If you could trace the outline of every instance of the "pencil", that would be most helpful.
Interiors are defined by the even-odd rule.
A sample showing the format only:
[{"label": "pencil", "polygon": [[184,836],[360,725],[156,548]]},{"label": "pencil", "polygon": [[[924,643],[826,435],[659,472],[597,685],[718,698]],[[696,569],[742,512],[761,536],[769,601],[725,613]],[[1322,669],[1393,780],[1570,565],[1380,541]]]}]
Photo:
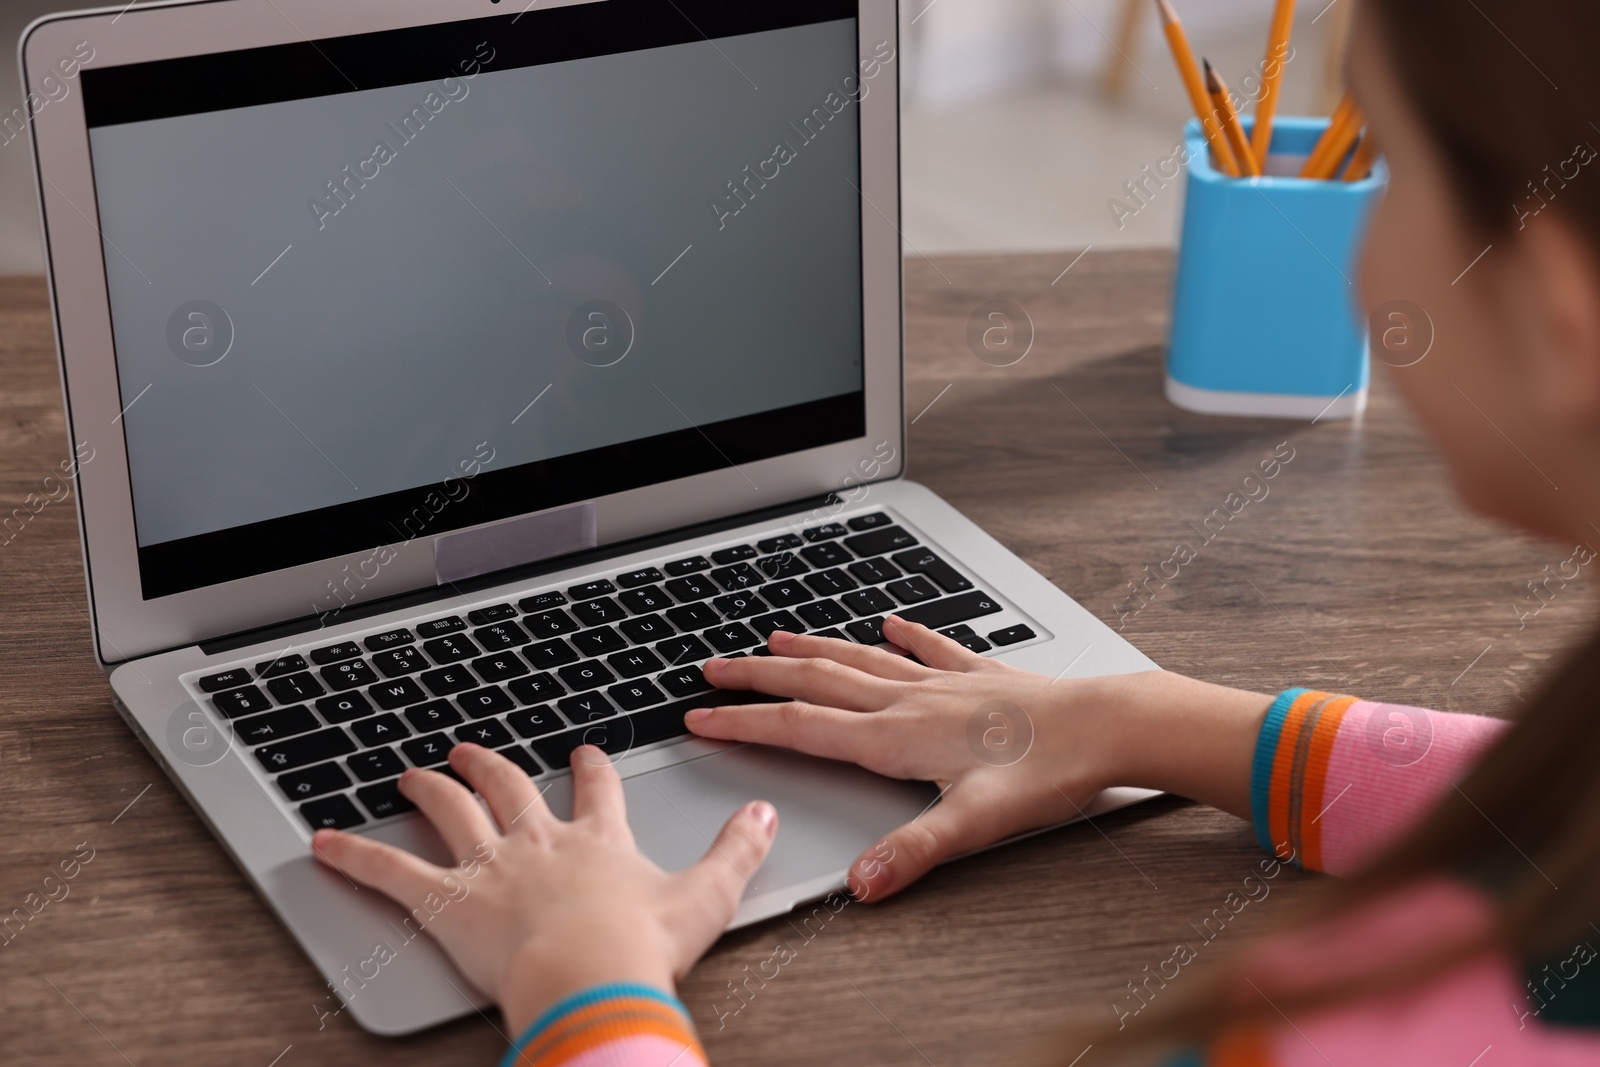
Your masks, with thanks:
[{"label": "pencil", "polygon": [[1328,146],[1325,154],[1317,166],[1311,173],[1302,175],[1315,179],[1333,179],[1361,134],[1365,121],[1364,117],[1358,109],[1352,111],[1350,116],[1336,134]]},{"label": "pencil", "polygon": [[1354,114],[1356,109],[1353,96],[1347,91],[1335,109],[1323,133],[1316,143],[1302,168],[1299,176],[1308,178],[1316,176],[1336,140],[1343,134],[1343,128]]},{"label": "pencil", "polygon": [[1347,183],[1361,181],[1370,175],[1380,151],[1370,129],[1361,139],[1342,175],[1342,181]]},{"label": "pencil", "polygon": [[1262,72],[1262,92],[1256,108],[1251,144],[1253,153],[1260,169],[1264,173],[1271,142],[1272,128],[1278,103],[1279,91],[1295,10],[1295,0],[1276,0]]},{"label": "pencil", "polygon": [[1231,177],[1240,177],[1239,164],[1222,133],[1204,84],[1180,21],[1169,0],[1156,0],[1161,16],[1164,31],[1180,74],[1219,170]]},{"label": "pencil", "polygon": [[1232,104],[1226,84],[1207,60],[1203,60],[1206,83],[1212,104],[1213,113],[1220,116],[1223,133],[1245,176],[1260,176],[1261,169],[1251,148],[1243,133],[1237,113]]}]

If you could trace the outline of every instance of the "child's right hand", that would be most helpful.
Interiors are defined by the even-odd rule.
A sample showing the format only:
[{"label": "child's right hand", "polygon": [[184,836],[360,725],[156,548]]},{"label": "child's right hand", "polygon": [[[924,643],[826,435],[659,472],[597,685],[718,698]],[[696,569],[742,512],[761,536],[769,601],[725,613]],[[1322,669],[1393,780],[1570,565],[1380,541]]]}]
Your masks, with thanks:
[{"label": "child's right hand", "polygon": [[[788,703],[729,706],[692,711],[685,718],[691,730],[702,737],[780,745],[827,758],[850,761],[888,777],[936,782],[944,792],[940,802],[860,856],[851,867],[848,887],[861,899],[879,900],[904,888],[941,861],[1022,832],[1076,818],[1100,790],[1113,785],[1137,785],[1178,792],[1248,817],[1250,762],[1270,698],[1160,672],[1057,681],[981,656],[930,629],[891,616],[883,623],[884,637],[922,662],[884,650],[834,639],[774,632],[768,643],[772,656],[712,660],[704,667],[707,680],[724,689],[749,689],[792,698]],[[986,744],[986,731],[1010,731],[1003,745]]]}]

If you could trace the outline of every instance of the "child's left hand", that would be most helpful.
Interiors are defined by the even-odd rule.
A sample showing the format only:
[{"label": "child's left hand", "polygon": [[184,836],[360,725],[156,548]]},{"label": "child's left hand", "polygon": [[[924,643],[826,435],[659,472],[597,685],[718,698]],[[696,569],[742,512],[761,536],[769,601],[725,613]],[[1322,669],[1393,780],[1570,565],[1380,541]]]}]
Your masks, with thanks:
[{"label": "child's left hand", "polygon": [[[504,757],[473,744],[460,744],[450,751],[450,764],[485,799],[489,815],[463,786],[440,773],[412,769],[400,779],[402,793],[430,820],[459,864],[443,869],[412,854],[358,834],[325,830],[313,835],[312,849],[323,862],[430,919],[426,927],[475,987],[498,1000],[514,1038],[544,1009],[564,996],[596,984],[625,981],[651,984],[669,992],[725,929],[753,872],[763,863],[776,831],[776,810],[764,802],[749,803],[732,816],[700,863],[682,872],[667,873],[639,853],[627,824],[621,779],[602,751],[587,745],[572,754],[574,819],[556,819],[527,775]],[[447,902],[434,911],[422,905],[432,893]]]}]

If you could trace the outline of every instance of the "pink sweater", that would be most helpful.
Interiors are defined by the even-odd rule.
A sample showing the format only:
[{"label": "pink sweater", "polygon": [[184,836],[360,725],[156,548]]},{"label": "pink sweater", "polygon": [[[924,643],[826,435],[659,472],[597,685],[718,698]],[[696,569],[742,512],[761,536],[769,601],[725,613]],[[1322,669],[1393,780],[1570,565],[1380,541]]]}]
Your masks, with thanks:
[{"label": "pink sweater", "polygon": [[[1359,701],[1352,697],[1295,689],[1278,696],[1261,730],[1252,777],[1253,817],[1262,846],[1297,865],[1338,874],[1352,873],[1428,810],[1500,736],[1507,724],[1492,719]],[[1535,989],[1514,960],[1490,955],[1402,995],[1390,995],[1242,1034],[1179,1058],[1185,1067],[1341,1067],[1393,1063],[1417,1067],[1496,1067],[1507,1064],[1547,1067],[1600,1063],[1600,1029],[1550,1025],[1538,1019],[1548,999],[1567,988],[1559,976]],[[506,1055],[505,1067],[704,1067],[706,1061],[684,1006],[664,991],[623,986],[595,988],[551,1008]],[[1488,922],[1489,901],[1463,883],[1440,880],[1411,889],[1342,921],[1268,943],[1257,958],[1270,987],[1314,974],[1324,976]],[[1560,972],[1592,964],[1597,955],[1589,942],[1580,942]]]}]

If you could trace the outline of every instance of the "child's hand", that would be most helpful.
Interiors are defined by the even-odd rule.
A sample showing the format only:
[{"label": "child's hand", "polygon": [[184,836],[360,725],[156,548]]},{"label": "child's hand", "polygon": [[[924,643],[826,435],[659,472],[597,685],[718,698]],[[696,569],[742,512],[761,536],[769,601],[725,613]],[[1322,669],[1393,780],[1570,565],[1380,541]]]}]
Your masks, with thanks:
[{"label": "child's hand", "polygon": [[941,861],[1025,831],[1075,818],[1101,789],[1114,785],[1136,785],[1179,792],[1248,817],[1250,760],[1270,699],[1159,671],[1057,682],[972,652],[934,631],[891,616],[883,623],[884,636],[922,662],[881,649],[833,639],[774,632],[768,641],[772,656],[712,660],[704,667],[707,680],[724,689],[758,691],[792,698],[789,703],[740,705],[690,711],[685,721],[698,736],[785,746],[823,757],[851,761],[888,777],[936,782],[945,792],[939,803],[855,860],[848,885],[857,898],[878,900],[899,891]]},{"label": "child's hand", "polygon": [[589,745],[572,753],[574,820],[556,819],[526,774],[498,753],[465,743],[450,751],[450,764],[484,797],[494,821],[464,787],[441,773],[412,769],[401,778],[401,791],[430,820],[459,864],[442,869],[408,852],[355,834],[324,830],[313,836],[313,850],[322,861],[429,918],[427,927],[473,985],[499,1002],[514,1037],[556,999],[600,982],[645,982],[669,991],[725,929],[751,876],[764,860],[776,831],[776,811],[766,802],[752,802],[734,814],[700,863],[679,873],[666,873],[639,853],[627,824],[621,780],[606,755]]}]

